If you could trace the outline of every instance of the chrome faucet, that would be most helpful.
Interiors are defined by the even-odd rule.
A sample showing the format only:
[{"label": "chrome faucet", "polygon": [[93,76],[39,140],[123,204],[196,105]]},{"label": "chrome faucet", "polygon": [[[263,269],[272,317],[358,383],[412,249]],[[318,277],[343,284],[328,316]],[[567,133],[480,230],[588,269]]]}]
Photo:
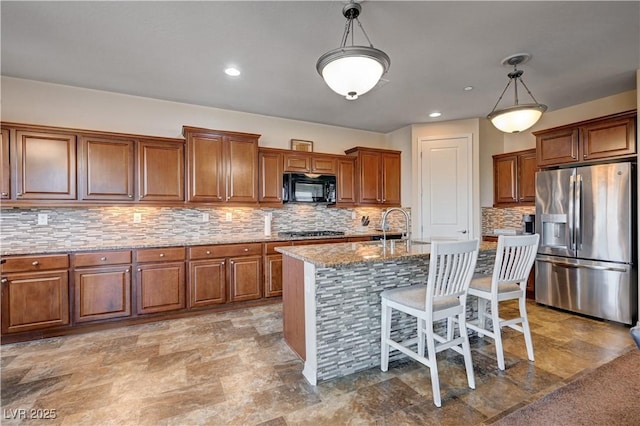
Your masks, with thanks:
[{"label": "chrome faucet", "polygon": [[408,244],[410,244],[411,237],[410,224],[410,219],[409,214],[406,210],[397,207],[393,207],[386,210],[382,217],[382,223],[381,225],[383,233],[383,243],[386,247],[386,238],[387,222],[387,218],[390,213],[394,211],[398,211],[404,214],[405,220],[405,232],[402,239],[406,239]]}]

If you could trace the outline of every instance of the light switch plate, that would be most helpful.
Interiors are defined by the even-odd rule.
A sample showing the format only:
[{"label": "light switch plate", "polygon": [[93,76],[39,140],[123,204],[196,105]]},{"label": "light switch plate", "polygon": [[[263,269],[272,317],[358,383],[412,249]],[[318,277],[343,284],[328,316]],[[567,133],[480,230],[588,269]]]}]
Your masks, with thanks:
[{"label": "light switch plate", "polygon": [[227,222],[231,222],[232,220],[232,213],[230,212],[226,212],[225,217],[225,221]]},{"label": "light switch plate", "polygon": [[47,225],[48,223],[48,216],[47,214],[39,213],[37,219],[37,224],[40,225]]},{"label": "light switch plate", "polygon": [[142,214],[140,213],[133,213],[133,223],[141,223],[142,219]]},{"label": "light switch plate", "polygon": [[203,223],[205,223],[209,222],[210,218],[210,217],[209,213],[202,213],[202,215],[201,219]]}]

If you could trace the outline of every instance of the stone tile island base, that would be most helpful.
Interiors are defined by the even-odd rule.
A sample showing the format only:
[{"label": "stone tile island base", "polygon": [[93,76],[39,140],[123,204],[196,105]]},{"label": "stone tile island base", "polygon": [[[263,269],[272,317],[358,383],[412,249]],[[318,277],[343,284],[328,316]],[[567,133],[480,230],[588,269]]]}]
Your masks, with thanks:
[{"label": "stone tile island base", "polygon": [[[426,283],[429,263],[429,244],[407,250],[404,246],[393,253],[370,254],[375,243],[346,243],[298,247],[287,247],[280,250],[283,254],[283,324],[285,341],[305,362],[303,373],[306,379],[312,384],[347,375],[380,365],[380,340],[381,304],[380,293],[386,289]],[[395,310],[392,322],[392,335],[398,340],[415,336],[415,319]],[[491,273],[495,257],[495,243],[482,243],[476,268],[476,273]],[[366,259],[334,262],[327,261],[327,256],[335,255],[341,251],[347,251],[347,257],[357,252],[366,253]],[[468,319],[477,318],[477,303],[470,298],[467,308]],[[391,355],[392,360],[406,356],[396,350]],[[436,330],[444,330],[445,322],[436,325]]]}]

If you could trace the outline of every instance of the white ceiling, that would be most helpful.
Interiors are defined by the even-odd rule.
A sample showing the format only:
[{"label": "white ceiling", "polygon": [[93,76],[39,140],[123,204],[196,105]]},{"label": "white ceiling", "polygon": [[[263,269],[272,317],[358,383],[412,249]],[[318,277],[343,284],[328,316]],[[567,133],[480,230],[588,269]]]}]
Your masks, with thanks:
[{"label": "white ceiling", "polygon": [[[519,2],[420,2],[366,1],[360,19],[375,47],[384,51],[391,57],[391,70],[383,77],[389,81],[352,102],[330,91],[314,68],[319,55],[339,46],[345,21],[341,13],[344,1],[250,2],[17,2],[1,1],[1,69],[2,75],[340,126],[386,133],[410,124],[486,116],[490,112],[508,80],[508,70],[499,63],[506,56],[520,52],[529,52],[533,59],[523,67],[525,81],[538,101],[547,105],[552,110],[634,89],[636,70],[640,68],[640,2]],[[242,76],[230,79],[222,71],[231,63],[242,69]],[[438,120],[427,117],[431,111],[443,112]],[[362,33],[356,31],[356,44],[364,44]],[[474,91],[463,91],[464,86],[474,86]],[[512,91],[504,95],[512,103]],[[521,103],[529,98],[521,92]]]}]

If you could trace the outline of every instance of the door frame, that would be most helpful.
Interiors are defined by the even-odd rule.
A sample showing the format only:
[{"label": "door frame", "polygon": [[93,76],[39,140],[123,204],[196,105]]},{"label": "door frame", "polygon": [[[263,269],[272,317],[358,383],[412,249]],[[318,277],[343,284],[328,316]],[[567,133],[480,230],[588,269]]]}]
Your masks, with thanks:
[{"label": "door frame", "polygon": [[422,184],[423,180],[421,162],[422,164],[422,143],[430,141],[452,139],[466,139],[467,150],[467,162],[466,166],[468,171],[467,180],[467,184],[469,189],[467,198],[468,206],[468,229],[469,239],[477,238],[476,222],[477,210],[473,200],[477,199],[476,195],[478,184],[477,170],[473,167],[477,154],[473,148],[473,133],[462,133],[437,136],[420,136],[416,138],[414,148],[413,163],[415,184],[413,187],[413,199],[417,201],[413,203],[412,210],[415,214],[411,214],[414,223],[413,234],[422,237],[424,228],[422,206]]}]

